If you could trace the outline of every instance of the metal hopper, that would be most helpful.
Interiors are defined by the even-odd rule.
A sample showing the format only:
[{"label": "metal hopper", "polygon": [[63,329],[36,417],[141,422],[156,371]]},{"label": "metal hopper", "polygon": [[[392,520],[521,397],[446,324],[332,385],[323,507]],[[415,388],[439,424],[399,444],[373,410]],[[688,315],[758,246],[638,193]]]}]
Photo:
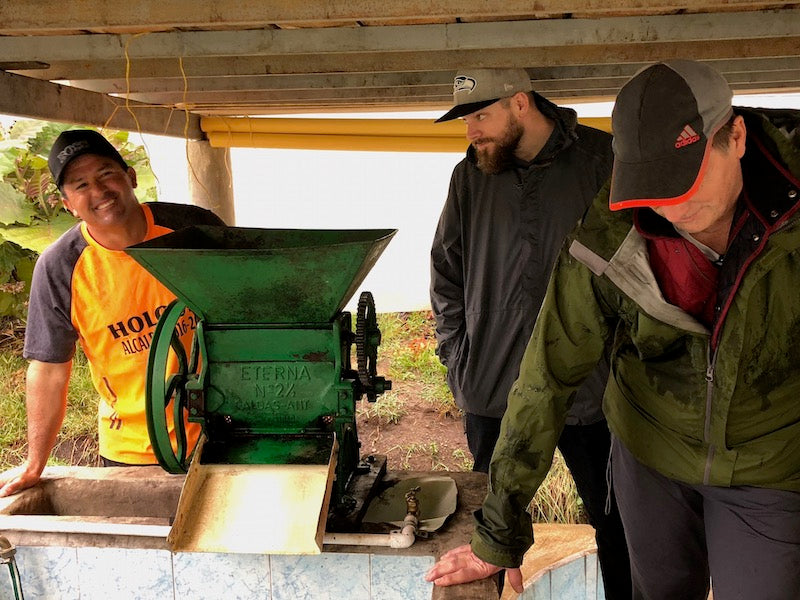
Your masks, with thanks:
[{"label": "metal hopper", "polygon": [[392,229],[362,230],[306,230],[238,228],[197,226],[184,229],[129,248],[127,252],[164,284],[199,317],[209,324],[269,323],[276,324],[318,323],[331,321],[344,307],[397,231]]}]

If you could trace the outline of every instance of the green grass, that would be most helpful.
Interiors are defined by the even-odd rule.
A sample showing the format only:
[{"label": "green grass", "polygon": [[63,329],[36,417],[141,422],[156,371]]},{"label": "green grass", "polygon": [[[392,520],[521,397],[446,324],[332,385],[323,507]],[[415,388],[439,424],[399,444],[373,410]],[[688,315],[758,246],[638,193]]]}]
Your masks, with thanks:
[{"label": "green grass", "polygon": [[436,355],[435,325],[430,311],[413,311],[415,312],[386,313],[378,315],[378,324],[382,334],[382,342],[380,348],[380,355],[390,360],[389,376],[392,380],[418,384],[421,397],[433,407],[440,415],[459,415],[460,411],[457,407],[450,391],[445,382],[446,370]]},{"label": "green grass", "polygon": [[[78,351],[75,356],[68,394],[68,405],[64,423],[58,438],[55,451],[48,464],[94,464],[97,456],[97,395],[92,384],[87,362],[82,352]],[[27,428],[25,404],[25,371],[28,363],[21,355],[21,343],[19,337],[12,339],[8,337],[0,345],[0,421],[3,425],[0,429],[0,470],[19,465],[25,459],[27,452]]]},{"label": "green grass", "polygon": [[410,467],[409,461],[412,456],[419,455],[430,458],[430,471],[442,471],[448,469],[440,460],[440,450],[437,442],[430,442],[428,443],[412,443],[402,447],[403,453],[400,468],[407,471]]},{"label": "green grass", "polygon": [[391,390],[380,395],[375,402],[369,402],[362,400],[357,407],[357,413],[369,419],[374,417],[380,424],[393,424],[398,422],[407,412],[405,409],[404,402],[399,396],[397,392]]},{"label": "green grass", "polygon": [[460,448],[453,450],[452,454],[453,458],[460,461],[460,467],[462,471],[471,471],[474,465],[474,461],[471,455],[470,455]]},{"label": "green grass", "polygon": [[26,361],[10,352],[2,352],[0,356],[0,378],[3,390],[0,394],[0,409],[3,425],[0,429],[0,447],[4,448],[25,437],[25,383],[24,372],[26,365]]},{"label": "green grass", "polygon": [[534,522],[545,523],[560,523],[564,524],[577,523],[586,523],[587,519],[582,500],[578,494],[572,477],[559,451],[557,449],[552,466],[545,480],[538,490],[529,508]]}]

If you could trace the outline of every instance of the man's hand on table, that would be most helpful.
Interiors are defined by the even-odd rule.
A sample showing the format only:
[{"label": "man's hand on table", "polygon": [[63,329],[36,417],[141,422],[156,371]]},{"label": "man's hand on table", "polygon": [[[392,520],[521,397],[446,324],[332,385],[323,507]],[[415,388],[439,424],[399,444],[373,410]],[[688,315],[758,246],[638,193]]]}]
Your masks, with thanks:
[{"label": "man's hand on table", "polygon": [[[502,568],[486,562],[476,556],[469,545],[463,545],[447,552],[439,560],[425,575],[426,580],[440,586],[446,586],[470,582],[485,578],[498,573]],[[519,568],[508,568],[506,572],[507,580],[517,593],[523,592],[522,575]]]}]

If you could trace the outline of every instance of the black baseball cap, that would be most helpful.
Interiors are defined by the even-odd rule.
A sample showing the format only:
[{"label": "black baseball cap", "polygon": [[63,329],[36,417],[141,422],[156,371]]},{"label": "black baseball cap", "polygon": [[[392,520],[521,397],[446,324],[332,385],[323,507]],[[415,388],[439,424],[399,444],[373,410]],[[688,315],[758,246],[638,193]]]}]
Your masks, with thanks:
[{"label": "black baseball cap", "polygon": [[129,168],[127,164],[119,153],[108,141],[104,136],[93,130],[82,129],[78,130],[68,130],[61,133],[52,146],[48,159],[48,164],[50,171],[57,186],[61,187],[65,169],[72,160],[84,154],[93,154],[108,157],[117,161],[125,169]]},{"label": "black baseball cap", "polygon": [[679,204],[693,197],[704,177],[714,135],[732,116],[732,91],[722,75],[706,64],[689,60],[673,60],[648,66],[638,73],[621,88],[612,113],[612,123],[614,160],[609,201],[611,210],[646,206],[653,207]]},{"label": "black baseball cap", "polygon": [[504,98],[510,97],[519,92],[528,92],[533,90],[531,80],[525,69],[503,68],[462,69],[455,75],[453,90],[454,107],[434,122],[438,123],[451,120],[470,114]]}]

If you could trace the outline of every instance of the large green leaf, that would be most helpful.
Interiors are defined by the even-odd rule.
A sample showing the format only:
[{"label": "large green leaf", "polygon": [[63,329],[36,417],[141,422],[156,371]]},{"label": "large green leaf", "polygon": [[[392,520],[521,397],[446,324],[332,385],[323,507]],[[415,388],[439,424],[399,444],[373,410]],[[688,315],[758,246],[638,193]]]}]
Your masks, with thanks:
[{"label": "large green leaf", "polygon": [[9,135],[25,144],[30,140],[34,138],[38,135],[48,126],[48,122],[39,120],[21,119],[15,121],[9,131]]},{"label": "large green leaf", "polygon": [[0,291],[0,316],[12,316],[16,317],[18,312],[16,309],[17,302],[13,294]]},{"label": "large green leaf", "polygon": [[25,251],[15,244],[6,242],[0,243],[0,284],[5,283],[11,276],[12,272],[22,257],[28,255]]},{"label": "large green leaf", "polygon": [[155,176],[149,165],[149,162],[144,162],[136,167],[137,179],[137,184],[136,194],[141,202],[148,202],[157,201],[157,181]]},{"label": "large green leaf", "polygon": [[37,255],[10,242],[1,242],[0,247],[0,317],[10,316],[20,318],[25,316],[26,310],[26,304],[29,294],[33,268],[36,261]]},{"label": "large green leaf", "polygon": [[[0,143],[0,177],[13,172],[16,166],[16,160],[21,156],[26,156],[30,148],[29,144],[48,126],[48,122],[33,120],[24,120],[16,120],[7,131],[7,135]],[[50,144],[55,136],[49,138]]]},{"label": "large green leaf", "polygon": [[13,139],[5,139],[0,142],[0,179],[15,170],[17,157],[21,154],[27,151],[24,142]]},{"label": "large green leaf", "polygon": [[0,181],[0,224],[5,225],[22,224],[26,225],[31,223],[36,213],[35,207],[26,199],[25,195],[7,183]]},{"label": "large green leaf", "polygon": [[24,248],[40,253],[77,222],[73,216],[63,211],[48,222],[38,222],[30,226],[20,226],[0,227],[0,236],[4,239],[15,243]]}]

